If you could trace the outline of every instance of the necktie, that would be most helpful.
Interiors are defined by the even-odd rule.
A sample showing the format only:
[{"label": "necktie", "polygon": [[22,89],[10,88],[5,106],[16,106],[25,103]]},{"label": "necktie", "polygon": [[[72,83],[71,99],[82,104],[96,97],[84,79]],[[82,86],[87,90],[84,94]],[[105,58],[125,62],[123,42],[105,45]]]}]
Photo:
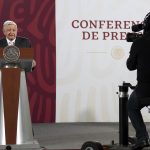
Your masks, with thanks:
[{"label": "necktie", "polygon": [[9,46],[14,45],[14,42],[10,41],[8,44]]}]

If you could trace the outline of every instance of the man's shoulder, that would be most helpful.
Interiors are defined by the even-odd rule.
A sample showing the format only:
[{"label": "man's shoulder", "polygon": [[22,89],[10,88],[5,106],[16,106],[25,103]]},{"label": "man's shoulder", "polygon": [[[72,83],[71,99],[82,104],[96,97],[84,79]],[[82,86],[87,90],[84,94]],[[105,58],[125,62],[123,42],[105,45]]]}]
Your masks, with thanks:
[{"label": "man's shoulder", "polygon": [[16,40],[26,41],[30,40],[28,38],[20,36],[18,36],[17,35]]},{"label": "man's shoulder", "polygon": [[3,37],[4,38],[0,38],[0,42],[3,41],[5,41],[7,39]]},{"label": "man's shoulder", "polygon": [[7,44],[6,37],[5,39],[4,37],[0,39],[0,47],[4,47],[8,45]]},{"label": "man's shoulder", "polygon": [[24,48],[28,48],[26,47],[30,48],[31,47],[31,43],[29,39],[25,37],[17,36],[16,39],[15,44],[17,47]]}]

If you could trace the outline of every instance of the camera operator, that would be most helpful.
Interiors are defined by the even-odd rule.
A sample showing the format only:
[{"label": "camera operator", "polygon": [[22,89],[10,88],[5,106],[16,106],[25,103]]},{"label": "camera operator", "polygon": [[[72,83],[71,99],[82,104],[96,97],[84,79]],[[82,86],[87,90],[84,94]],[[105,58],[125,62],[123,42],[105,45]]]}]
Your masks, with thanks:
[{"label": "camera operator", "polygon": [[139,150],[145,147],[146,147],[150,146],[150,142],[149,137],[143,118],[141,113],[141,109],[146,106],[150,105],[150,13],[148,13],[145,18],[142,27],[141,25],[141,30],[144,29],[142,37],[140,37],[133,41],[130,51],[130,54],[128,59],[127,60],[127,67],[130,71],[138,69],[137,70],[137,84],[135,89],[130,96],[128,103],[128,111],[129,117],[134,128],[135,128],[137,140],[136,144],[132,146],[132,150]]}]

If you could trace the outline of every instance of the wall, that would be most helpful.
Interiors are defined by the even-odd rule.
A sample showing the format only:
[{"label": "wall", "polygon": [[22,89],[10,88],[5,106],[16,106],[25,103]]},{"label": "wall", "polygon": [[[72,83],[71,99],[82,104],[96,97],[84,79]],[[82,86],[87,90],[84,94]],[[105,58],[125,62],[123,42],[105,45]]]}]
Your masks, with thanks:
[{"label": "wall", "polygon": [[[57,59],[56,68],[57,68],[56,75],[57,84],[56,103],[56,122],[117,122],[119,117],[118,105],[119,100],[116,92],[118,91],[119,85],[122,85],[123,81],[129,82],[136,86],[136,71],[129,71],[126,66],[126,62],[132,42],[126,42],[126,36],[127,32],[131,32],[131,25],[141,22],[149,11],[149,0],[142,1],[140,0],[128,0],[124,1],[118,0],[73,0],[75,1],[67,0],[56,0],[56,55]],[[146,108],[144,117],[148,122],[150,119],[149,115]]]}]

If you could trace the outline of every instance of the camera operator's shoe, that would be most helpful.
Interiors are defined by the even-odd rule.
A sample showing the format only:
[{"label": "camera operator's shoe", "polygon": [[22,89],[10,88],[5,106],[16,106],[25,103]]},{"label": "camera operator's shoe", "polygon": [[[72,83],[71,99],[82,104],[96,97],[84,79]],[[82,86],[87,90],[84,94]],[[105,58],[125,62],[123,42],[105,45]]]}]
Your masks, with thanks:
[{"label": "camera operator's shoe", "polygon": [[144,140],[140,142],[137,143],[130,148],[133,150],[141,150],[145,147],[146,147],[150,146],[150,139],[145,139],[147,140]]}]

